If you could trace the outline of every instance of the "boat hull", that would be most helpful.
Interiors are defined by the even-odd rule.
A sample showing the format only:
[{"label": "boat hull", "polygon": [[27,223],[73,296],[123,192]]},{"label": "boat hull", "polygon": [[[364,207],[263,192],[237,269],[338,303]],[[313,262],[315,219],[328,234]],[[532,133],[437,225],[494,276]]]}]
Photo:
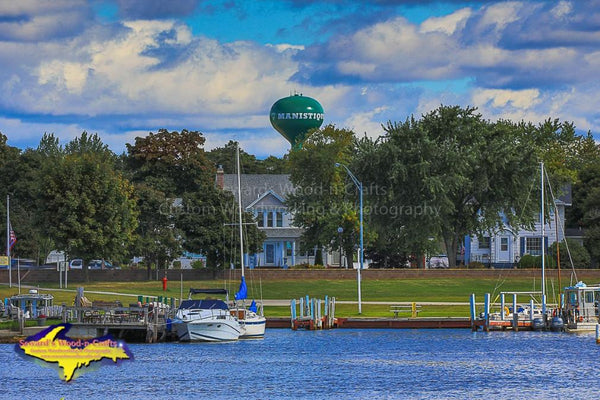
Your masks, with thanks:
[{"label": "boat hull", "polygon": [[242,329],[240,339],[244,339],[263,338],[265,334],[266,326],[266,318],[263,316],[258,316],[254,318],[243,319],[239,321]]},{"label": "boat hull", "polygon": [[190,341],[214,342],[235,341],[240,337],[241,331],[240,325],[237,321],[231,320],[208,320],[210,321],[203,320],[201,321],[194,321],[182,322],[173,324],[176,329],[179,341],[191,342]]}]

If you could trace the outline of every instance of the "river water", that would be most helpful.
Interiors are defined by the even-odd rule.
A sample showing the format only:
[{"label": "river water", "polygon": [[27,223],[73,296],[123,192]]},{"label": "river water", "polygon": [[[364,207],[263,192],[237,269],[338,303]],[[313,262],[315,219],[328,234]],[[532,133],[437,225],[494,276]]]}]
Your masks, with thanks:
[{"label": "river water", "polygon": [[268,329],[265,339],[212,344],[197,343],[128,344],[135,360],[115,365],[101,365],[67,383],[59,380],[57,371],[17,355],[14,345],[0,345],[0,398],[13,399],[253,399],[463,399],[469,398],[564,399],[596,399],[600,397],[600,346],[596,344],[594,335],[578,335],[541,332],[473,332],[466,330],[371,330],[292,331],[285,329]]}]

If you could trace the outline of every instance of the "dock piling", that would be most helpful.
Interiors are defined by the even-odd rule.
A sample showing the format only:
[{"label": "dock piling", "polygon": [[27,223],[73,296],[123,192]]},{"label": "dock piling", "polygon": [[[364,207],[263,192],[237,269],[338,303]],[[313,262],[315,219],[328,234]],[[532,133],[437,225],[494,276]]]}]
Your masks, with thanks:
[{"label": "dock piling", "polygon": [[477,329],[477,325],[475,324],[476,314],[475,295],[473,292],[470,297],[470,311],[471,327],[472,331],[476,331]]},{"label": "dock piling", "polygon": [[517,294],[513,293],[512,309],[513,319],[513,330],[517,333],[519,329],[518,325],[519,317],[517,307]]},{"label": "dock piling", "polygon": [[484,323],[485,321],[484,330],[489,333],[489,328],[490,314],[489,316],[490,308],[490,293],[485,293],[484,300]]}]

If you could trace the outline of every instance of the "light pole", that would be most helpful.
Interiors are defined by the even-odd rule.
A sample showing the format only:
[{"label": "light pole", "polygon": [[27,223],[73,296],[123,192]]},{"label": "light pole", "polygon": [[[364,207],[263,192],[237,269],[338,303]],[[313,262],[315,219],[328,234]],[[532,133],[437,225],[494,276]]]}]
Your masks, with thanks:
[{"label": "light pole", "polygon": [[339,258],[339,267],[342,268],[342,237],[343,229],[342,227],[338,227],[337,231],[338,233],[340,255]]},{"label": "light pole", "polygon": [[359,191],[360,207],[359,213],[360,215],[360,264],[357,270],[358,301],[358,314],[362,314],[361,289],[361,271],[363,268],[364,255],[363,238],[363,195],[362,184],[344,164],[336,163],[335,164],[336,167],[343,167],[353,182],[357,187]]}]

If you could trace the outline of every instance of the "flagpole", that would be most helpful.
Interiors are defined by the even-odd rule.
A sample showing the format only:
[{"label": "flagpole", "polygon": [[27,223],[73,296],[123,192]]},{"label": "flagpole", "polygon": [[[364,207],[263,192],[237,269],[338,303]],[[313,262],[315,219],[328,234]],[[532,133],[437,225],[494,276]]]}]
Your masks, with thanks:
[{"label": "flagpole", "polygon": [[9,283],[9,287],[12,287],[12,280],[10,250],[10,197],[11,196],[7,195],[7,216],[6,229],[7,235],[6,250],[6,254],[8,258]]}]

